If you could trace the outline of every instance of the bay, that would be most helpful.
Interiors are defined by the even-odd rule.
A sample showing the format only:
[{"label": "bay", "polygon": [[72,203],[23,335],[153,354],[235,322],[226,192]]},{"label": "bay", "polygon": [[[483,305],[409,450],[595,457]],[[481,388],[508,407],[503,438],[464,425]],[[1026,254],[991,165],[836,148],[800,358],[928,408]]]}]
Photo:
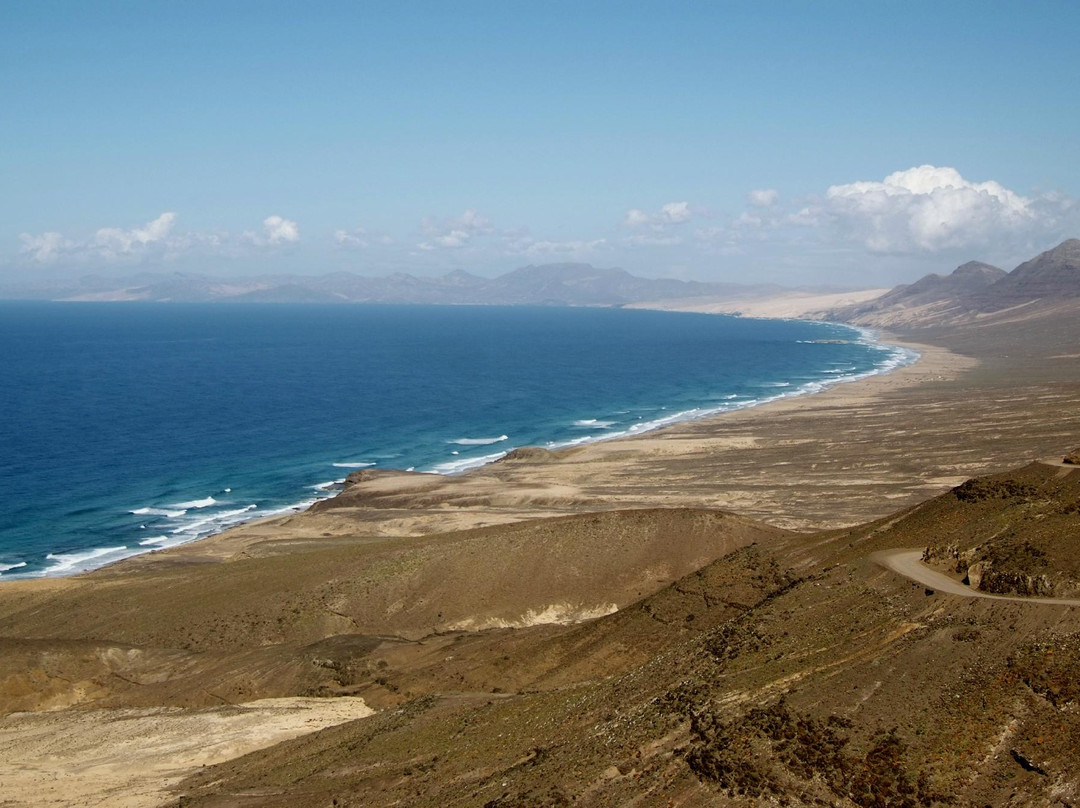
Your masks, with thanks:
[{"label": "bay", "polygon": [[557,447],[641,432],[666,424],[814,391],[913,361],[911,351],[879,344],[862,331],[832,324],[606,308],[315,305],[22,303],[0,303],[0,578],[71,574],[130,555],[199,538],[241,521],[294,510],[333,493],[333,484],[355,468],[371,466],[455,474],[495,459],[513,448],[528,445]]}]

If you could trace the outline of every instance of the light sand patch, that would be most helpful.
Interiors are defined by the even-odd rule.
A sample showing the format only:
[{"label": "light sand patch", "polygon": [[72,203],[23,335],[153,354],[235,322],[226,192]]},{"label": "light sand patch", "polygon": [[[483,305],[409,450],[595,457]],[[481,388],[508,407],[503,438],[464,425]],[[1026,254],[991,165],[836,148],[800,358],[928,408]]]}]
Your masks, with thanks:
[{"label": "light sand patch", "polygon": [[656,301],[632,304],[626,307],[658,310],[724,314],[738,314],[748,317],[771,318],[800,318],[830,310],[866,302],[877,298],[891,290],[884,288],[836,293],[786,292],[769,296],[739,299],[707,297]]},{"label": "light sand patch", "polygon": [[0,720],[0,802],[5,806],[74,806],[130,808],[159,805],[171,796],[167,790],[201,766],[223,762],[326,727],[369,716],[375,712],[359,698],[282,698],[259,700],[236,706],[198,710],[162,709],[118,709],[12,714]]},{"label": "light sand patch", "polygon": [[449,627],[450,630],[465,630],[474,631],[498,628],[523,628],[532,626],[553,624],[568,625],[602,617],[617,612],[619,607],[614,603],[603,604],[593,607],[587,607],[565,603],[555,603],[540,609],[531,609],[517,619],[507,619],[490,617],[480,618],[469,618],[458,622]]}]

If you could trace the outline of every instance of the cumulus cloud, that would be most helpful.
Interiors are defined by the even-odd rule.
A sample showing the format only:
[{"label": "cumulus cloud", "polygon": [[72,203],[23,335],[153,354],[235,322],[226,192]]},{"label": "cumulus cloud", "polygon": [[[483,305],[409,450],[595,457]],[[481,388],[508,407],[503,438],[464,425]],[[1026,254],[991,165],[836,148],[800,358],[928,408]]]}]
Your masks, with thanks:
[{"label": "cumulus cloud", "polygon": [[362,226],[351,230],[336,230],[334,233],[334,240],[339,246],[350,247],[366,248],[370,244],[367,232]]},{"label": "cumulus cloud", "polygon": [[1023,235],[1042,228],[1054,218],[1045,198],[1041,200],[1019,194],[994,181],[973,182],[965,178],[954,168],[924,165],[892,173],[881,181],[862,181],[832,186],[828,189],[820,211],[809,210],[799,213],[805,221],[817,221],[821,213],[846,236],[860,242],[871,252],[888,253],[933,252],[998,241],[1011,235]]},{"label": "cumulus cloud", "polygon": [[27,233],[22,233],[19,237],[21,244],[20,253],[27,256],[32,260],[39,263],[50,263],[56,260],[72,247],[72,243],[56,232],[46,232],[39,235],[34,235]]},{"label": "cumulus cloud", "polygon": [[469,245],[476,236],[491,233],[494,229],[491,221],[478,213],[475,209],[466,209],[460,216],[442,220],[428,218],[422,221],[421,230],[427,238],[417,246],[422,250],[429,251],[440,249],[458,249]]},{"label": "cumulus cloud", "polygon": [[129,229],[108,227],[98,229],[91,238],[81,240],[68,238],[57,232],[48,232],[37,235],[20,233],[21,253],[38,263],[50,263],[63,259],[82,261],[93,259],[109,261],[119,259],[138,259],[154,252],[165,253],[176,240],[172,233],[177,216],[174,212],[165,212],[142,226]]},{"label": "cumulus cloud", "polygon": [[696,213],[686,201],[672,202],[663,205],[658,212],[650,214],[638,209],[630,209],[624,216],[623,225],[632,229],[641,229],[664,230],[667,226],[682,224],[691,220]]},{"label": "cumulus cloud", "polygon": [[30,261],[42,264],[62,263],[77,264],[130,264],[172,259],[195,252],[236,257],[249,252],[253,246],[263,248],[293,243],[299,241],[299,229],[296,222],[274,215],[263,220],[263,233],[246,231],[238,235],[225,232],[176,231],[177,213],[166,212],[140,226],[131,228],[102,227],[88,237],[69,237],[57,232],[47,232],[36,235],[25,233],[20,234],[20,254]]},{"label": "cumulus cloud", "polygon": [[629,209],[622,220],[623,227],[633,231],[625,241],[633,246],[671,246],[683,243],[683,235],[679,232],[682,227],[701,213],[685,201],[665,203],[654,214],[638,209]]},{"label": "cumulus cloud", "polygon": [[750,191],[747,197],[750,204],[754,207],[771,207],[779,200],[779,192],[774,189],[756,189]]},{"label": "cumulus cloud", "polygon": [[266,241],[271,245],[278,245],[298,242],[300,238],[299,229],[296,222],[277,215],[270,215],[263,222]]},{"label": "cumulus cloud", "polygon": [[688,221],[692,218],[692,214],[689,204],[685,201],[681,202],[674,202],[665,204],[661,208],[659,216],[662,222],[672,224],[680,224]]},{"label": "cumulus cloud", "polygon": [[133,255],[144,251],[149,246],[166,242],[178,217],[175,212],[165,212],[143,226],[128,230],[112,227],[99,229],[95,235],[93,243],[102,257],[106,259]]}]

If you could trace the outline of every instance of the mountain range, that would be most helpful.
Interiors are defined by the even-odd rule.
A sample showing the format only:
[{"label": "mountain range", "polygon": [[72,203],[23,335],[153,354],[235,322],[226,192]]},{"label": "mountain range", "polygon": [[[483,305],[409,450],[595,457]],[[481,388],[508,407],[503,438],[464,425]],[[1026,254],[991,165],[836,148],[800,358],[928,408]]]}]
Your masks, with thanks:
[{"label": "mountain range", "polygon": [[196,274],[176,273],[169,275],[142,274],[121,278],[89,276],[70,283],[0,288],[1,298],[85,301],[214,302],[293,302],[482,305],[616,305],[671,298],[717,297],[738,298],[768,294],[779,287],[642,278],[618,268],[597,268],[588,264],[562,263],[523,267],[494,278],[484,278],[459,269],[439,277],[421,277],[399,272],[388,276],[366,276],[343,272],[314,276],[290,275],[269,275],[246,278],[218,279]]},{"label": "mountain range", "polygon": [[879,327],[952,325],[976,321],[990,317],[1026,317],[1048,308],[1071,304],[1080,298],[1080,239],[1069,239],[1009,271],[976,261],[965,263],[946,276],[931,274],[909,285],[898,286],[878,298],[858,304],[818,313],[821,318]]}]

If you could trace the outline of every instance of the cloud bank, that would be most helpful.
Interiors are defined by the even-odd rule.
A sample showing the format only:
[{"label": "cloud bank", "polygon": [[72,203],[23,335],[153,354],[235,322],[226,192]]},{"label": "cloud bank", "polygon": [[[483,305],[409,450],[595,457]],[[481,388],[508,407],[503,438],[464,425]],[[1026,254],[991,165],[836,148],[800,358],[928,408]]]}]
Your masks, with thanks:
[{"label": "cloud bank", "polygon": [[936,252],[998,240],[1004,235],[1023,235],[1049,224],[1046,209],[1033,198],[1023,196],[994,181],[974,182],[966,179],[954,168],[923,165],[888,175],[883,181],[861,181],[828,187],[823,205],[825,211],[842,234],[862,243],[870,252]]},{"label": "cloud bank", "polygon": [[[740,202],[721,214],[712,199],[671,201],[652,209],[628,208],[591,223],[582,223],[563,233],[533,233],[528,226],[506,227],[471,207],[452,217],[426,217],[394,234],[358,227],[326,231],[302,240],[298,222],[276,213],[261,219],[261,226],[238,233],[177,230],[178,216],[171,210],[135,227],[103,227],[82,238],[55,231],[21,234],[17,264],[86,267],[160,263],[181,256],[247,261],[252,269],[261,269],[265,258],[323,267],[326,258],[345,270],[443,271],[459,268],[500,272],[529,261],[586,261],[623,266],[644,275],[739,279],[749,271],[784,282],[817,283],[840,278],[849,283],[909,280],[919,272],[947,269],[951,260],[976,258],[1004,265],[1080,233],[1080,203],[1063,193],[1019,192],[994,179],[969,180],[955,167],[926,165],[896,171],[882,178],[837,183],[799,195],[767,187],[723,190]],[[208,260],[202,263],[212,273],[215,264]]]},{"label": "cloud bank", "polygon": [[491,233],[494,229],[490,220],[471,208],[465,210],[460,216],[441,221],[426,219],[421,223],[421,230],[427,238],[416,246],[425,252],[441,249],[459,249],[469,245],[476,236]]},{"label": "cloud bank", "polygon": [[141,226],[128,229],[117,227],[102,227],[88,238],[71,238],[54,231],[36,234],[20,233],[20,255],[34,264],[49,264],[64,262],[76,264],[125,264],[172,258],[198,250],[217,255],[237,255],[252,247],[272,248],[296,243],[301,239],[297,222],[273,214],[263,220],[263,231],[260,235],[248,230],[236,237],[227,233],[177,232],[175,228],[178,217],[175,212],[166,212]]}]

